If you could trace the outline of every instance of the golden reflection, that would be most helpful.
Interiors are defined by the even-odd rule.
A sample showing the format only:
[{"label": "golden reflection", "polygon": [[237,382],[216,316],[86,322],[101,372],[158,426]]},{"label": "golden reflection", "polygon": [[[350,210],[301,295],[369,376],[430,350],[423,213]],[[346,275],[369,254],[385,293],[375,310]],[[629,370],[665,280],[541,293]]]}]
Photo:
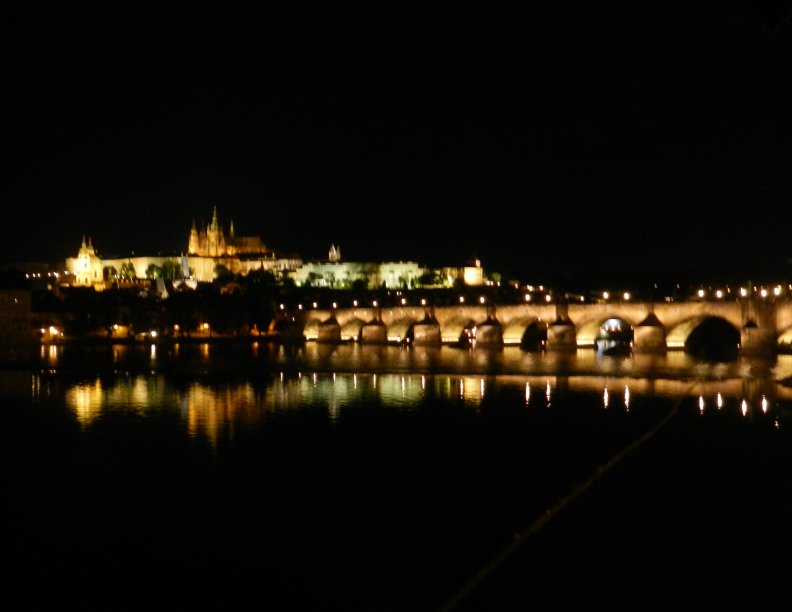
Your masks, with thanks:
[{"label": "golden reflection", "polygon": [[629,411],[630,405],[630,393],[629,386],[625,385],[624,396],[624,402],[625,408],[628,412]]},{"label": "golden reflection", "polygon": [[202,343],[200,346],[200,352],[202,359],[208,361],[210,357],[210,348],[209,343]]},{"label": "golden reflection", "polygon": [[741,411],[743,416],[746,416],[748,411],[748,406],[747,401],[743,398],[741,405]]},{"label": "golden reflection", "polygon": [[716,397],[716,405],[718,409],[721,409],[723,405],[723,401],[722,394],[719,392]]},{"label": "golden reflection", "polygon": [[530,403],[530,382],[526,382],[525,385],[525,403],[527,407]]},{"label": "golden reflection", "polygon": [[203,433],[214,446],[223,432],[234,433],[234,424],[240,422],[254,422],[260,420],[260,403],[252,387],[249,383],[225,387],[217,389],[196,383],[191,385],[184,399],[185,418],[188,431],[193,437]]},{"label": "golden reflection", "polygon": [[768,402],[766,398],[767,397],[763,395],[761,401],[761,408],[763,413],[767,413],[768,407]]},{"label": "golden reflection", "polygon": [[704,412],[705,406],[705,402],[703,396],[700,395],[698,401],[699,410],[702,415]]},{"label": "golden reflection", "polygon": [[609,405],[609,393],[608,388],[609,387],[605,386],[603,394],[603,407],[607,409]]},{"label": "golden reflection", "polygon": [[150,360],[153,361],[156,359],[156,344],[152,343],[150,347]]},{"label": "golden reflection", "polygon": [[67,405],[74,413],[77,419],[82,425],[86,425],[90,423],[101,413],[104,403],[104,394],[100,379],[98,377],[93,384],[77,384],[66,391],[66,401]]}]

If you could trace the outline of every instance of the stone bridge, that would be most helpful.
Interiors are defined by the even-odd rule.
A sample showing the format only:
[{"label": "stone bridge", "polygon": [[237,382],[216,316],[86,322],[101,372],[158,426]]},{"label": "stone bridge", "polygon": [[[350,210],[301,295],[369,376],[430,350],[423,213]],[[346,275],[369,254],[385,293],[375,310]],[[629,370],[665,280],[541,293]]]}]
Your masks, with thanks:
[{"label": "stone bridge", "polygon": [[706,322],[717,321],[737,338],[740,351],[763,353],[792,348],[792,299],[762,300],[749,298],[736,301],[689,301],[664,303],[630,302],[498,305],[360,307],[283,312],[273,323],[273,330],[287,338],[333,342],[356,341],[363,343],[412,343],[418,345],[432,345],[469,343],[488,346],[519,345],[527,348],[570,349],[593,347],[615,329],[634,351],[659,352],[686,348],[691,335]]}]

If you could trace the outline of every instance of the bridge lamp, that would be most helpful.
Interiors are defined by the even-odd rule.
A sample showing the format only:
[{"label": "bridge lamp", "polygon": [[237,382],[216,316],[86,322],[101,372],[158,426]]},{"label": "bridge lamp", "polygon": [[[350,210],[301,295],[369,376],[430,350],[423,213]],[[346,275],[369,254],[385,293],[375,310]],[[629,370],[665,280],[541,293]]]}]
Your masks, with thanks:
[{"label": "bridge lamp", "polygon": [[483,296],[482,295],[479,299],[480,303],[483,304],[485,303],[485,297]]},{"label": "bridge lamp", "polygon": [[531,300],[531,296],[528,294],[527,293],[524,297],[524,298],[526,302],[530,302]]},{"label": "bridge lamp", "polygon": [[279,306],[280,306],[280,310],[284,310],[285,309],[285,305],[281,303]]},{"label": "bridge lamp", "polygon": [[372,303],[375,308],[378,304],[377,300],[374,300]]},{"label": "bridge lamp", "polygon": [[623,295],[623,299],[626,301],[630,300],[631,296],[630,292],[624,292]]},{"label": "bridge lamp", "polygon": [[716,290],[715,296],[719,299],[723,297],[723,291],[721,290]]},{"label": "bridge lamp", "polygon": [[357,307],[358,306],[358,302],[357,300],[353,300],[353,306]]},{"label": "bridge lamp", "polygon": [[332,307],[333,309],[337,308],[337,304],[336,302],[332,302]]},{"label": "bridge lamp", "polygon": [[317,308],[317,302],[313,302],[313,308]]},{"label": "bridge lamp", "polygon": [[703,289],[699,289],[697,293],[698,297],[702,298],[705,296],[705,292]]},{"label": "bridge lamp", "polygon": [[551,302],[552,300],[551,294],[550,296],[548,293],[545,297],[546,302]]},{"label": "bridge lamp", "polygon": [[298,309],[301,310],[302,310],[303,307],[302,304],[298,304]]},{"label": "bridge lamp", "polygon": [[740,293],[741,297],[746,297],[748,292],[749,291],[745,288],[740,288]]},{"label": "bridge lamp", "polygon": [[426,305],[426,300],[427,299],[423,298],[421,300],[421,305]]},{"label": "bridge lamp", "polygon": [[406,304],[406,298],[401,298],[401,304],[404,305]]},{"label": "bridge lamp", "polygon": [[608,291],[604,291],[602,295],[603,297],[603,299],[608,300],[610,296],[609,292]]},{"label": "bridge lamp", "polygon": [[778,286],[773,289],[773,293],[775,296],[779,296],[781,294],[781,290],[780,286]]},{"label": "bridge lamp", "polygon": [[464,296],[460,296],[459,298],[459,302],[462,303],[464,303],[465,299],[464,300]]},{"label": "bridge lamp", "polygon": [[767,290],[763,288],[762,290],[761,288],[760,294],[762,298],[766,298],[768,294]]}]

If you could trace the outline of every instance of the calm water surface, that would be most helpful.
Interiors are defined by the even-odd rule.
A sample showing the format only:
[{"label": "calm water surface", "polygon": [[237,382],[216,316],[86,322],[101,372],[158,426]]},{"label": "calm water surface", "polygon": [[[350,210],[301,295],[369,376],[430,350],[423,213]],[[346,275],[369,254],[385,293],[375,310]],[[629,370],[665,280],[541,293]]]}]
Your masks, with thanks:
[{"label": "calm water surface", "polygon": [[[792,376],[792,355],[765,361],[702,362],[685,355],[606,357],[588,349],[569,354],[499,350],[306,345],[293,347],[262,345],[44,346],[37,368],[0,370],[3,399],[3,487],[7,495],[6,551],[14,561],[11,582],[65,580],[92,595],[137,597],[150,592],[176,603],[255,601],[265,609],[438,610],[520,532],[667,417],[676,406],[675,416],[644,446],[622,461],[636,470],[641,486],[656,492],[707,465],[706,481],[723,485],[700,499],[674,485],[681,501],[717,514],[718,534],[739,529],[746,508],[735,502],[747,493],[772,510],[761,518],[782,542],[789,542],[788,465],[792,426],[792,389],[778,382]],[[557,526],[557,539],[534,547],[585,558],[581,536]],[[644,533],[655,518],[647,507],[632,508],[630,523]],[[639,503],[623,489],[607,493],[607,501],[623,508]],[[536,573],[519,575],[526,593],[539,588],[548,576]],[[615,546],[621,537],[614,532],[605,546]],[[592,490],[608,491],[606,484],[594,484]],[[498,591],[513,594],[513,583]],[[601,480],[619,484],[618,475]]]}]

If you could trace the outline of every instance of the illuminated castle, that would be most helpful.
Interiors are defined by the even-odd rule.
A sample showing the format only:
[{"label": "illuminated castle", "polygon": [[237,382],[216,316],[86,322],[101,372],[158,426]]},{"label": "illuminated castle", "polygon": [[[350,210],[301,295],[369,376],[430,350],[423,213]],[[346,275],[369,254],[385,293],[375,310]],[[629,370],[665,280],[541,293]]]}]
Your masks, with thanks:
[{"label": "illuminated castle", "polygon": [[239,237],[235,236],[233,219],[230,224],[229,233],[227,238],[218,220],[216,205],[213,210],[212,219],[208,226],[198,231],[194,221],[190,232],[187,251],[190,256],[213,257],[232,257],[240,255],[261,255],[269,252],[259,236]]}]

